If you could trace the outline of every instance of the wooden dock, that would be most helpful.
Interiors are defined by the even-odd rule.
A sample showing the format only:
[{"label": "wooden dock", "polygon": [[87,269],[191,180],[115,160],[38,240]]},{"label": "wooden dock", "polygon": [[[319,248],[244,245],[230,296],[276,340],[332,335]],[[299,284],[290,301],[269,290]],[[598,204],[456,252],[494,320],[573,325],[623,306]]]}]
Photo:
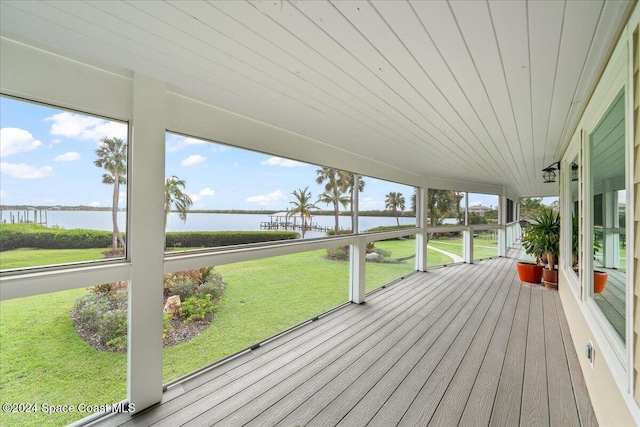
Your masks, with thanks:
[{"label": "wooden dock", "polygon": [[102,420],[99,425],[147,426],[202,425],[241,426],[308,425],[376,426],[517,425],[597,426],[558,293],[543,287],[519,282],[516,273],[516,257],[485,260],[476,264],[460,264],[415,274],[368,296],[365,304],[345,306],[242,355],[168,389],[162,403],[133,417],[121,413]]},{"label": "wooden dock", "polygon": [[316,224],[308,224],[303,227],[302,224],[287,222],[266,221],[260,223],[260,228],[270,230],[301,230],[304,228],[304,231],[317,231],[326,232],[330,227],[319,226]]}]

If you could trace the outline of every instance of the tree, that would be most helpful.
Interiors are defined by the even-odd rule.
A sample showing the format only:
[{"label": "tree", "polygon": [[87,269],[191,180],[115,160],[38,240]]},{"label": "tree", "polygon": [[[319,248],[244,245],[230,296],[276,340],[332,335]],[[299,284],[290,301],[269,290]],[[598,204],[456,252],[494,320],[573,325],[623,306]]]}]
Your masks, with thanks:
[{"label": "tree", "polygon": [[334,228],[337,235],[339,231],[339,206],[342,205],[345,209],[349,202],[349,197],[345,195],[349,190],[347,173],[333,168],[323,167],[315,172],[317,173],[316,183],[320,184],[325,183],[324,189],[325,189],[324,193],[320,195],[318,201],[328,205],[333,204],[334,210],[335,224]]},{"label": "tree", "polygon": [[413,192],[410,199],[411,207],[411,212],[414,214],[418,213],[417,212],[416,203],[417,205],[417,189],[418,188],[414,187]]},{"label": "tree", "polygon": [[303,189],[294,190],[292,194],[296,200],[290,202],[294,207],[286,213],[287,218],[288,218],[296,214],[299,214],[302,220],[302,236],[303,238],[306,230],[306,219],[311,219],[311,209],[319,209],[315,204],[311,203],[312,193],[307,189],[310,187],[307,187]]},{"label": "tree", "polygon": [[405,200],[403,195],[399,192],[391,192],[386,195],[385,205],[387,210],[391,210],[394,212],[397,222],[398,227],[400,227],[399,219],[398,214],[398,209],[403,210],[405,209]]},{"label": "tree", "polygon": [[164,220],[165,230],[166,228],[168,215],[171,210],[172,206],[179,214],[180,219],[184,222],[186,222],[188,210],[193,204],[192,199],[183,191],[186,186],[186,181],[179,179],[175,176],[170,176],[172,177],[166,178],[165,185],[164,210],[165,216]]},{"label": "tree", "polygon": [[523,198],[520,202],[520,219],[531,219],[541,216],[545,210],[545,207],[542,203],[542,198]]},{"label": "tree", "polygon": [[458,216],[460,202],[462,198],[462,193],[450,190],[441,190],[429,189],[428,198],[428,214],[431,226],[440,225],[444,218],[450,217],[454,212],[456,217]]},{"label": "tree", "polygon": [[100,147],[94,151],[98,157],[94,162],[95,166],[105,169],[106,173],[102,177],[102,183],[109,185],[113,185],[112,204],[112,218],[113,230],[112,247],[114,254],[117,250],[119,241],[124,251],[126,249],[126,245],[122,236],[119,230],[117,220],[120,185],[126,185],[127,181],[126,177],[127,173],[127,143],[119,138],[113,138],[103,137],[100,141]]},{"label": "tree", "polygon": [[349,172],[343,172],[346,179],[347,188],[349,192],[349,205],[352,212],[353,210],[353,203],[355,196],[356,190],[356,186],[358,192],[362,192],[366,184],[362,177],[363,176],[358,175],[357,186],[355,181],[356,174]]}]

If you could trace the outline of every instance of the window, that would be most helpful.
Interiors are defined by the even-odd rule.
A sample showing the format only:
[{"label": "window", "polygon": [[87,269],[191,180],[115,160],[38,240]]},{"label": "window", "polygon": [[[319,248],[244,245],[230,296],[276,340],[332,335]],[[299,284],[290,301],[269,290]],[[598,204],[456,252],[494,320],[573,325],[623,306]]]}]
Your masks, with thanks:
[{"label": "window", "polygon": [[590,274],[586,283],[592,283],[587,293],[595,302],[603,315],[624,343],[626,339],[626,288],[627,284],[626,269],[626,221],[625,124],[624,91],[620,91],[590,136],[591,181],[590,192],[592,199],[592,212],[591,221],[592,245],[587,253],[592,260],[586,273]]},{"label": "window", "polygon": [[350,208],[352,201],[351,183],[355,175],[341,170],[319,166],[171,133],[166,134],[165,184],[166,202],[166,242],[168,251],[224,246],[301,238],[317,238],[352,232]]},{"label": "window", "polygon": [[411,228],[416,226],[416,191],[415,187],[369,177],[360,177],[360,190],[358,207],[359,233],[389,230],[401,227]]},{"label": "window", "polygon": [[[101,411],[98,406],[116,404],[126,399],[127,357],[127,281],[83,289],[77,289],[9,300],[0,302],[0,323],[2,330],[0,337],[0,366],[3,388],[0,398],[2,405],[21,403],[24,410],[11,412],[5,410],[0,416],[3,425],[66,425]],[[45,405],[72,405],[73,411],[47,413]]]},{"label": "window", "polygon": [[126,248],[127,206],[127,148],[128,125],[124,123],[0,96],[0,128],[2,144],[0,170],[0,225],[2,258],[0,269],[5,270],[94,261],[124,257]]},{"label": "window", "polygon": [[570,209],[567,211],[571,213],[571,260],[570,271],[577,277],[580,266],[579,263],[579,254],[581,249],[580,224],[580,197],[579,166],[580,164],[578,155],[575,155],[570,164],[570,172],[568,173],[570,193],[570,199],[569,203]]},{"label": "window", "polygon": [[366,251],[365,275],[367,292],[380,287],[405,276],[415,271],[415,262],[416,246],[415,235],[411,235],[402,237],[372,242],[368,243]]},{"label": "window", "polygon": [[[165,315],[165,331],[170,330],[165,337],[165,346],[163,352],[164,382],[172,381],[195,370],[257,343],[346,302],[349,295],[349,248],[342,246],[222,265],[213,268],[185,271],[165,275],[164,284],[166,299],[177,294],[182,302]],[[178,339],[168,339],[170,334],[176,335]]]}]

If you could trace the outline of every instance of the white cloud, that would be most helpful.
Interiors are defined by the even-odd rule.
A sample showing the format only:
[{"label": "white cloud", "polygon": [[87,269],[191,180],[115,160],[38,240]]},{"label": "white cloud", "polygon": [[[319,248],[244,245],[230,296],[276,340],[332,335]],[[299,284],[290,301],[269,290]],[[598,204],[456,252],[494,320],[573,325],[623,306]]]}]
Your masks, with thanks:
[{"label": "white cloud", "polygon": [[185,167],[192,166],[202,162],[206,161],[207,158],[201,155],[197,154],[195,155],[191,155],[189,156],[185,159],[181,161],[181,165]]},{"label": "white cloud", "polygon": [[7,157],[13,154],[35,150],[43,144],[39,140],[35,140],[31,133],[23,129],[7,127],[0,129],[0,157]]},{"label": "white cloud", "polygon": [[286,167],[298,167],[307,166],[307,164],[292,160],[280,158],[281,157],[270,157],[270,158],[260,163],[263,165],[281,166]]},{"label": "white cloud", "polygon": [[88,204],[90,205],[88,206],[93,207],[99,207],[101,205],[99,201],[94,201]]},{"label": "white cloud", "polygon": [[24,179],[32,179],[39,178],[47,176],[52,174],[53,169],[49,166],[44,166],[40,168],[22,163],[18,164],[14,164],[5,162],[1,162],[0,165],[0,172],[7,174],[15,178]]},{"label": "white cloud", "polygon": [[197,193],[188,193],[188,195],[191,199],[193,203],[199,202],[200,201],[205,197],[209,196],[213,196],[215,195],[215,191],[209,188],[204,188]]},{"label": "white cloud", "polygon": [[8,193],[3,190],[0,190],[0,198],[7,197],[8,197]]},{"label": "white cloud", "polygon": [[78,152],[75,152],[71,151],[73,152],[68,152],[54,157],[53,161],[59,162],[61,161],[66,162],[71,161],[75,161],[80,160],[81,156]]},{"label": "white cloud", "polygon": [[53,122],[49,134],[56,135],[78,140],[92,140],[97,142],[104,137],[111,137],[127,140],[127,125],[123,123],[115,122],[75,113],[63,112],[46,118],[43,120]]},{"label": "white cloud", "polygon": [[182,136],[178,135],[170,134],[166,138],[166,150],[169,152],[173,152],[181,150],[189,146],[196,145],[201,145],[209,143],[203,140]]},{"label": "white cloud", "polygon": [[268,194],[252,196],[246,199],[246,202],[251,203],[256,203],[261,206],[266,206],[275,205],[284,201],[288,198],[286,197],[281,190],[275,190],[277,191]]}]

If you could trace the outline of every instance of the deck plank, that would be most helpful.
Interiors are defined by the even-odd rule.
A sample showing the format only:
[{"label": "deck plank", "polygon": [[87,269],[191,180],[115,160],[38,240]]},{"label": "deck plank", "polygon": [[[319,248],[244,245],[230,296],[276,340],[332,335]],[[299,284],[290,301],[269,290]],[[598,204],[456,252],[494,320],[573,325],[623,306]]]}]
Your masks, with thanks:
[{"label": "deck plank", "polygon": [[[365,419],[368,413],[370,417],[374,412],[369,408],[377,408],[379,403],[369,402],[371,395],[377,399],[390,395],[393,389],[390,385],[400,381],[404,377],[396,374],[400,366],[407,367],[411,366],[409,352],[413,349],[421,348],[428,349],[436,336],[446,329],[452,318],[449,313],[440,317],[430,330],[426,330],[427,322],[423,323],[417,334],[417,341],[410,343],[410,347],[393,349],[397,355],[391,354],[385,355],[377,362],[376,371],[367,371],[351,384],[348,384],[349,379],[345,378],[342,395],[338,396],[321,412],[314,418],[310,425],[315,425],[327,423],[337,423],[349,413],[349,417],[358,417],[362,415]],[[468,291],[473,289],[470,285],[464,296],[460,297],[456,303],[460,307],[468,298]],[[383,378],[396,375],[396,381],[389,383]],[[376,390],[377,384],[385,385],[387,390]],[[360,405],[358,409],[353,409],[355,402]],[[348,417],[342,423],[350,423]],[[453,305],[450,310],[457,309]]]},{"label": "deck plank", "polygon": [[592,406],[590,400],[586,384],[580,368],[580,364],[569,329],[568,323],[561,304],[559,296],[556,295],[556,308],[558,315],[559,324],[563,338],[564,348],[572,384],[573,393],[580,420],[580,426],[597,427],[598,423]]},{"label": "deck plank", "polygon": [[[368,425],[375,426],[382,426],[397,425],[401,420],[423,387],[425,383],[438,368],[445,355],[454,343],[457,337],[467,324],[477,326],[488,308],[498,290],[498,286],[492,286],[487,290],[476,295],[472,298],[464,309],[457,313],[455,317],[428,352],[423,352],[420,359],[381,408],[377,412]],[[466,332],[461,341],[465,340],[470,332]],[[423,399],[424,404],[431,403]],[[454,351],[458,351],[457,346]],[[471,327],[467,330],[472,331]]]},{"label": "deck plank", "polygon": [[489,424],[493,426],[510,426],[519,424],[522,399],[522,386],[524,377],[525,359],[527,344],[527,335],[532,287],[537,285],[531,285],[522,283],[520,292],[511,331],[499,380]]},{"label": "deck plank", "polygon": [[[384,305],[384,309],[373,310],[374,315],[372,321],[349,325],[340,334],[306,351],[308,348],[295,348],[291,353],[295,355],[295,360],[274,370],[261,369],[259,374],[241,378],[234,382],[231,388],[233,392],[232,396],[224,396],[228,399],[233,397],[232,401],[223,403],[217,393],[189,406],[190,412],[200,414],[190,421],[187,414],[179,418],[172,417],[172,421],[181,423],[188,422],[197,425],[210,425],[220,421],[238,409],[250,408],[262,411],[262,407],[254,403],[251,407],[247,407],[244,402],[253,401],[263,394],[270,396],[275,395],[277,386],[288,379],[291,375],[305,375],[310,378],[317,372],[321,372],[330,366],[335,365],[337,359],[356,347],[366,352],[375,342],[393,331],[416,312],[417,308],[410,306],[405,303],[401,305]],[[414,294],[414,299],[419,301],[437,289],[432,286],[421,291],[422,293]],[[363,330],[358,336],[353,336],[353,330]],[[430,303],[436,305],[439,300],[430,298]],[[278,387],[288,389],[286,385]]]},{"label": "deck plank", "polygon": [[525,367],[520,418],[520,425],[536,425],[545,426],[549,425],[549,401],[546,365],[545,338],[542,305],[542,288],[532,289],[531,297],[525,361]]},{"label": "deck plank", "polygon": [[[470,399],[475,386],[481,387],[488,382],[483,377],[486,373],[487,365],[493,361],[500,361],[499,366],[501,370],[509,334],[515,312],[520,290],[520,283],[514,275],[509,283],[508,293],[501,307],[495,307],[500,310],[499,315],[492,324],[487,324],[484,335],[479,334],[474,340],[463,361],[446,391],[429,424],[434,426],[449,425],[469,425],[471,419],[479,420],[480,416],[475,399]],[[488,410],[483,418],[484,424],[488,423],[495,387],[492,392],[484,387],[483,394],[490,396],[490,401],[485,403]],[[499,374],[494,376],[491,382],[496,385]],[[465,411],[468,418],[462,421]],[[475,382],[469,379],[476,377]],[[464,401],[467,405],[461,405]]]},{"label": "deck plank", "polygon": [[473,264],[461,264],[415,274],[368,296],[364,305],[348,305],[265,343],[260,347],[174,385],[166,392],[162,403],[134,417],[119,413],[95,423],[102,426],[195,425],[343,425],[348,426],[373,425],[580,425],[593,426],[597,424],[557,292],[546,290],[537,285],[523,284],[514,277],[516,257],[486,260]]},{"label": "deck plank", "polygon": [[[327,323],[326,327],[314,332],[314,328],[305,328],[305,333],[283,345],[276,341],[259,348],[264,352],[259,356],[243,363],[239,361],[233,369],[224,371],[223,375],[217,374],[215,369],[211,374],[196,378],[185,383],[184,388],[190,392],[177,397],[163,404],[156,410],[141,414],[128,421],[127,426],[149,425],[164,419],[173,420],[172,414],[177,413],[176,419],[181,420],[186,416],[185,407],[193,407],[197,405],[209,407],[232,397],[247,384],[252,384],[273,371],[278,369],[290,361],[296,360],[300,352],[305,352],[317,347],[326,341],[336,336],[350,336],[350,328],[361,323],[365,323],[372,317],[378,316],[374,307],[371,303],[355,311],[354,315],[347,318],[340,313],[323,320]],[[433,276],[442,276],[444,280],[434,280],[421,289],[408,287],[408,294],[414,297],[416,292],[426,292],[433,287],[441,285],[450,272],[442,272]],[[405,299],[399,295],[389,301],[388,308],[402,310]],[[416,283],[420,278],[409,278],[408,284]],[[210,400],[206,400],[210,396],[215,396]]]},{"label": "deck plank", "polygon": [[[397,345],[383,353],[370,352],[352,368],[343,371],[316,392],[311,400],[307,400],[280,422],[284,425],[288,425],[292,423],[313,424],[322,419],[322,424],[339,422],[350,409],[357,398],[367,393],[375,382],[375,378],[379,378],[385,375],[393,365],[401,356],[415,346],[420,339],[425,341],[445,328],[450,318],[448,313],[457,306],[461,306],[474,292],[475,288],[459,282],[459,286],[454,286],[457,291],[446,303],[438,305],[437,309],[431,312],[426,308],[422,311],[428,313],[422,321]],[[256,419],[257,423],[252,425],[258,425],[262,424],[262,419]],[[481,286],[480,282],[476,280],[475,285]],[[278,412],[277,406],[271,410]],[[317,415],[323,411],[322,415]]]},{"label": "deck plank", "polygon": [[[434,372],[426,382],[401,420],[400,425],[406,426],[427,425],[442,401],[445,392],[451,390],[454,399],[458,400],[461,407],[466,402],[468,395],[460,382],[452,386],[451,382],[457,372],[472,378],[476,376],[483,357],[509,292],[510,286],[515,275],[515,265],[509,265],[508,274],[498,279],[503,283],[498,287],[494,287],[497,291],[484,309],[479,305],[474,315],[459,333],[454,342],[442,359]],[[434,421],[433,425],[438,426],[441,421]]]},{"label": "deck plank", "polygon": [[568,365],[556,307],[555,293],[547,292],[542,292],[545,340],[545,347],[547,367],[548,394],[550,426],[579,426],[580,423],[569,373]]}]

